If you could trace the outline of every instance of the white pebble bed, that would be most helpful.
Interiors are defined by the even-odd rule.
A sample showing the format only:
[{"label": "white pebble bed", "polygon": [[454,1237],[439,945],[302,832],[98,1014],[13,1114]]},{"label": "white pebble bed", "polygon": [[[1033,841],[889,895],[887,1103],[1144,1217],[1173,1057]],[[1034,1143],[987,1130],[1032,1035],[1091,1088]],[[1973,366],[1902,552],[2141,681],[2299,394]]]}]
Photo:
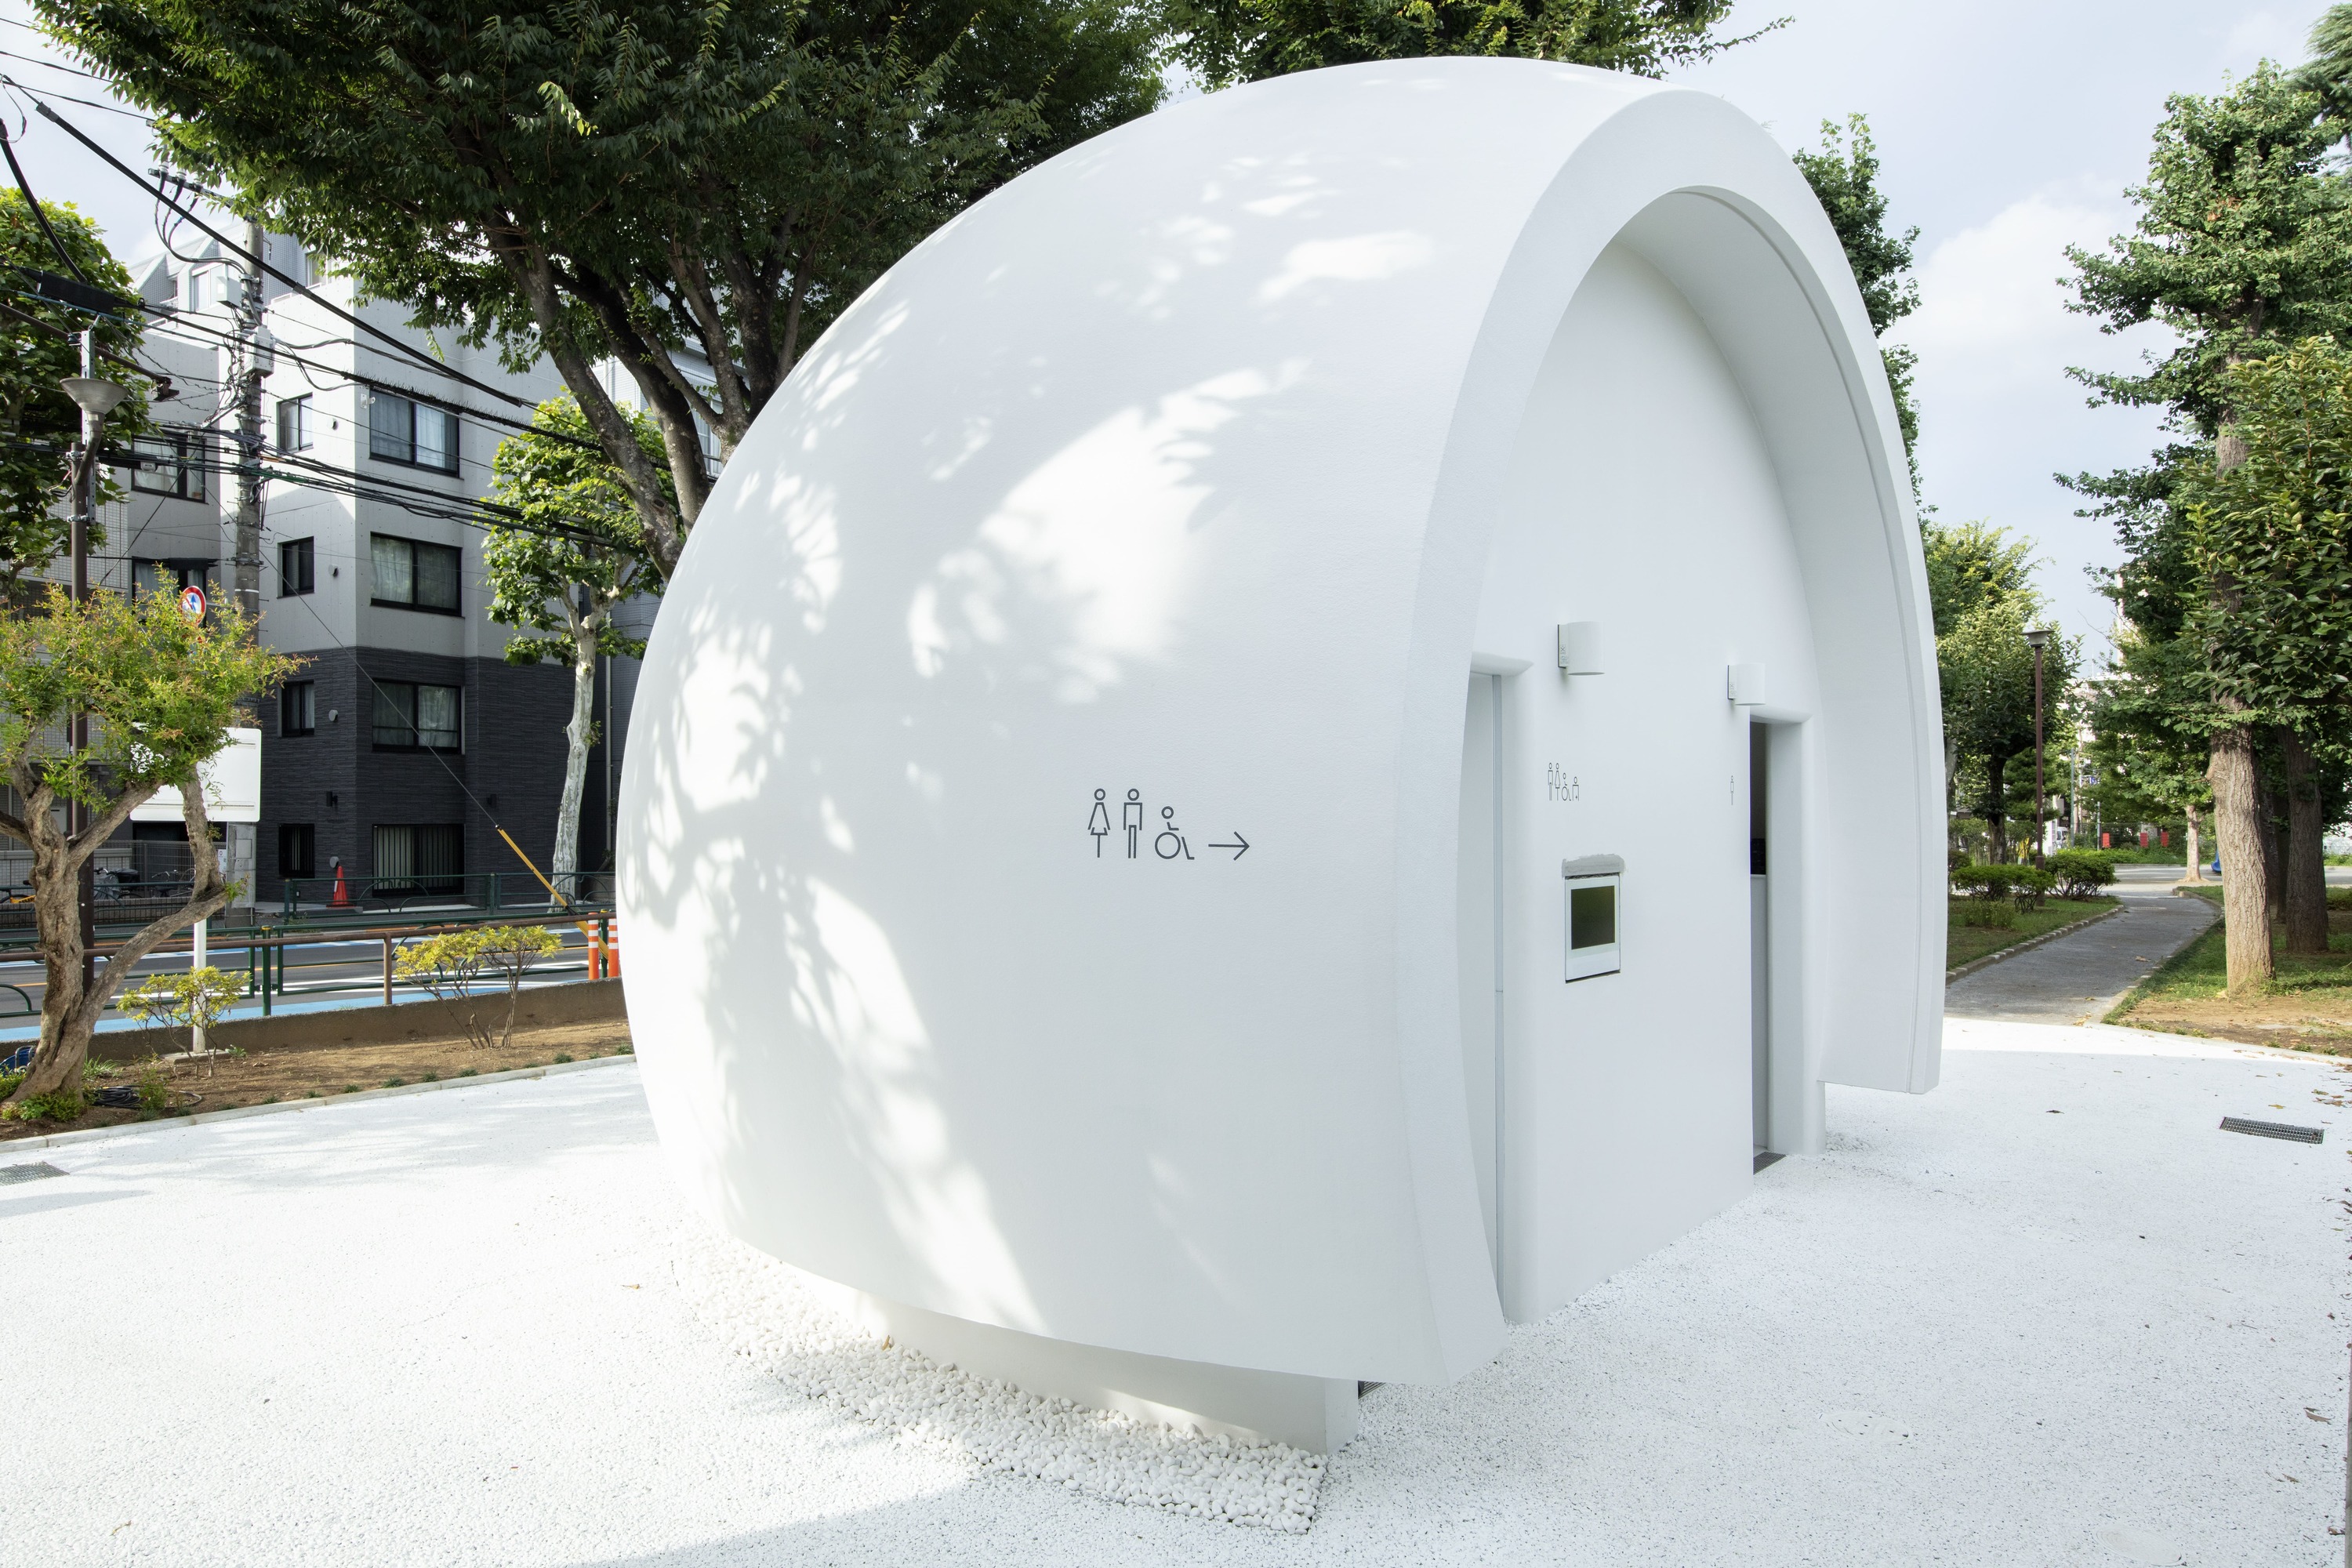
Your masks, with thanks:
[{"label": "white pebble bed", "polygon": [[800,1394],[887,1432],[900,1441],[938,1450],[979,1469],[1030,1479],[1106,1500],[1229,1523],[1300,1533],[1310,1527],[1324,1472],[1324,1458],[1277,1443],[1255,1444],[1147,1424],[974,1376],[890,1342],[835,1312],[804,1288],[795,1271],[741,1244],[695,1226],[678,1241],[675,1268],[682,1297],[724,1346]]},{"label": "white pebble bed", "polygon": [[[1326,1462],[1229,1448],[1024,1399],[903,1358],[795,1303],[788,1273],[697,1240],[655,1144],[633,1067],[173,1129],[46,1152],[0,1149],[0,1165],[46,1160],[66,1176],[0,1185],[0,1316],[16,1368],[0,1399],[8,1464],[0,1568],[309,1563],[441,1568],[1621,1568],[2192,1564],[2305,1568],[2341,1564],[2347,1390],[2347,1075],[2336,1062],[2117,1030],[1954,1022],[1940,1089],[1922,1098],[1832,1089],[1830,1150],[1767,1170],[1750,1198],[1544,1321],[1515,1329],[1497,1361],[1442,1389],[1389,1384],[1365,1397],[1360,1437]],[[2320,1147],[2220,1132],[2222,1114],[2326,1126]]]}]

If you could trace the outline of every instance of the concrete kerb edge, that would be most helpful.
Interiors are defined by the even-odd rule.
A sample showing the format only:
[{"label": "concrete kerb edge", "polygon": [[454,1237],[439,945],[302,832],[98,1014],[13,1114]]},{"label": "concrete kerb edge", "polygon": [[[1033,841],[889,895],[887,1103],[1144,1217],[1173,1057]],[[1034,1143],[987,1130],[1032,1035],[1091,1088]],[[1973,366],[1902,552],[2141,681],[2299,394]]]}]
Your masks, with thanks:
[{"label": "concrete kerb edge", "polygon": [[2125,912],[2125,906],[2119,903],[2115,908],[2079,920],[1947,971],[1947,985],[1958,979]]},{"label": "concrete kerb edge", "polygon": [[187,1115],[0,1142],[0,1160],[17,1150],[52,1149],[278,1112],[300,1111],[383,1099],[572,1073],[636,1061],[634,1054],[586,1058],[588,1059],[351,1092],[196,1112]]}]

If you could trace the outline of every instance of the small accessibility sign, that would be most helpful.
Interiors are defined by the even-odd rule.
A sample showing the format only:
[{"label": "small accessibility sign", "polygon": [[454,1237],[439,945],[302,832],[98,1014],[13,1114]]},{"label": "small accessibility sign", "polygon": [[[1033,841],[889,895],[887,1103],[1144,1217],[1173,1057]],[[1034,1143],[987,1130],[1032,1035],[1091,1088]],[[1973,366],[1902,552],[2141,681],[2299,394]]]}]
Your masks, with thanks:
[{"label": "small accessibility sign", "polygon": [[[1096,788],[1086,830],[1093,839],[1095,858],[1106,858],[1106,845],[1124,840],[1124,858],[1132,861],[1143,858],[1146,847],[1157,859],[1191,861],[1195,858],[1187,833],[1177,824],[1175,806],[1159,807],[1160,827],[1150,832],[1147,809],[1139,789],[1128,789],[1122,801],[1113,804],[1105,788]],[[1234,829],[1231,842],[1209,843],[1203,848],[1230,851],[1230,859],[1237,861],[1251,847],[1242,833]]]}]

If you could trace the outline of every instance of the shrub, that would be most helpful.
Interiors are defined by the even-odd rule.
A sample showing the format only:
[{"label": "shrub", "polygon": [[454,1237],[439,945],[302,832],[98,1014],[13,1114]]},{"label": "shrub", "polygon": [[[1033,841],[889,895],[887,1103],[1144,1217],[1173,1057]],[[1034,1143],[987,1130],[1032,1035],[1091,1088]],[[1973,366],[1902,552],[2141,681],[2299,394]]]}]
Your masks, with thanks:
[{"label": "shrub", "polygon": [[[158,973],[121,995],[119,1005],[152,1025],[187,1027],[190,1031],[190,1053],[194,1051],[194,1030],[212,1027],[226,1015],[242,994],[244,983],[207,965],[199,969]],[[146,1089],[142,1079],[142,1104],[146,1103]]]},{"label": "shrub", "polygon": [[163,1064],[160,1060],[151,1058],[139,1070],[135,1089],[136,1098],[143,1119],[163,1114],[171,1106],[172,1094]]},{"label": "shrub", "polygon": [[22,1070],[9,1073],[0,1073],[0,1100],[5,1100],[23,1080],[26,1075]]},{"label": "shrub", "polygon": [[33,1097],[0,1108],[0,1114],[28,1121],[34,1121],[67,1122],[79,1119],[85,1108],[85,1102],[79,1091],[62,1091]]},{"label": "shrub", "polygon": [[2017,912],[2015,907],[2006,900],[1970,900],[1963,905],[1958,916],[1961,926],[2004,930],[2013,929],[2016,925]]},{"label": "shrub", "polygon": [[2057,885],[2059,879],[2052,870],[2029,865],[2009,867],[2011,900],[2021,910],[2039,910],[2046,898]]},{"label": "shrub", "polygon": [[2112,884],[2116,880],[2116,859],[2114,854],[2084,849],[2061,850],[2050,858],[2049,869],[2058,880],[2060,897],[2071,899],[2084,899],[2096,896],[2099,889]]},{"label": "shrub", "polygon": [[[561,950],[561,938],[544,927],[484,926],[457,931],[409,942],[401,948],[396,962],[399,974],[425,986],[438,999],[458,1005],[469,1040],[479,1047],[503,1047],[510,1037],[521,980],[533,962]],[[503,1023],[494,1031],[488,1021],[495,1009],[477,1009],[476,984],[494,978],[503,981],[507,1005]]]},{"label": "shrub", "polygon": [[1988,900],[2002,899],[2010,893],[2014,875],[2021,868],[2000,863],[1962,865],[1951,872],[1950,880],[1953,889],[1974,899]]}]

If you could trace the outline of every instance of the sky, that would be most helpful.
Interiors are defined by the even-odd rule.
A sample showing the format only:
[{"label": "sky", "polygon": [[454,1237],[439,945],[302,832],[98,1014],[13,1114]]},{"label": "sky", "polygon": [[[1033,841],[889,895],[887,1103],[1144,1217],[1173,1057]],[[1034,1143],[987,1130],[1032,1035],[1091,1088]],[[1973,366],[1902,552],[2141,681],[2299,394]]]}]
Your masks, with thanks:
[{"label": "sky", "polygon": [[[1743,33],[1786,15],[1790,25],[1675,79],[1721,96],[1762,122],[1790,150],[1815,143],[1822,120],[1865,113],[1877,141],[1893,226],[1917,228],[1921,309],[1894,334],[1917,349],[1923,500],[1943,521],[1984,519],[2036,541],[2040,584],[2064,630],[2099,657],[2113,613],[2086,574],[2118,559],[2106,525],[2074,516],[2078,502],[2052,476],[2136,463],[2160,439],[2156,416],[2145,411],[2089,408],[2066,368],[2126,369],[2164,340],[2155,328],[2114,337],[2064,309],[2067,245],[2095,247],[2129,227],[2134,214],[2124,194],[2144,174],[2150,137],[2170,92],[2215,92],[2265,57],[2294,63],[2324,4],[2198,0],[1741,0],[1729,28]],[[8,108],[8,125],[37,195],[77,202],[126,259],[155,254],[152,202],[40,118],[22,116],[20,96]],[[26,0],[0,0],[0,70],[32,87],[105,102],[100,84],[16,58],[62,58],[32,31]],[[143,125],[122,115],[61,102],[56,107],[136,169],[148,166]]]},{"label": "sky", "polygon": [[2152,133],[2172,92],[2214,93],[2264,58],[2295,63],[2325,4],[2261,5],[2236,0],[1976,0],[1966,5],[1861,0],[1742,0],[1730,25],[1737,33],[1788,15],[1791,25],[1676,78],[1725,97],[1794,149],[1817,142],[1822,120],[1864,113],[1877,141],[1892,227],[1916,227],[1921,309],[1891,334],[1916,348],[1923,501],[1943,521],[1984,519],[2036,541],[2040,585],[2068,636],[2081,636],[2092,658],[2103,655],[2113,610],[2085,574],[2119,561],[2108,526],[2072,515],[2082,502],[2053,481],[2055,472],[2105,471],[2140,460],[2162,437],[2150,411],[2090,408],[2065,368],[2126,369],[2168,342],[2158,328],[2110,336],[2064,308],[2067,245],[2094,248],[2129,228],[2136,216],[2123,193],[2144,177]]}]

